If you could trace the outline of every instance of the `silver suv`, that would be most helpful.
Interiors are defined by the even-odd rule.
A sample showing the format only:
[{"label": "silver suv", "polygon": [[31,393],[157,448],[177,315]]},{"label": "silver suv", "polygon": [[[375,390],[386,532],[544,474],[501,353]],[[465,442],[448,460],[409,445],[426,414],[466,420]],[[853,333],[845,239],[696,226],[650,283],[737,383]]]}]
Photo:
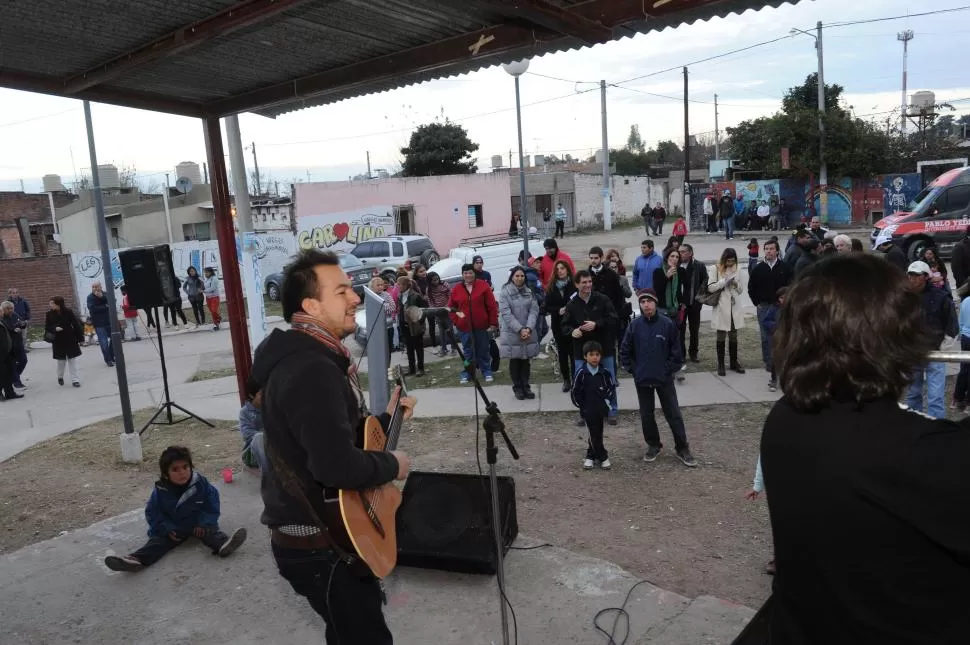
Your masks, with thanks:
[{"label": "silver suv", "polygon": [[420,263],[428,267],[439,261],[440,257],[429,238],[423,235],[400,235],[372,239],[358,244],[354,248],[350,253],[360,260],[363,265],[376,271],[390,283],[395,280],[397,269],[408,263],[412,264]]}]

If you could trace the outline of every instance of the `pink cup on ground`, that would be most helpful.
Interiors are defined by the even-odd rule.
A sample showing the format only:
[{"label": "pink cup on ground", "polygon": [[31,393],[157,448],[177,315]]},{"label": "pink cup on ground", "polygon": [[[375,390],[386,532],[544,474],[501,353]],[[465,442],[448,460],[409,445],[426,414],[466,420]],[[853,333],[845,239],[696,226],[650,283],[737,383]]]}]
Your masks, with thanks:
[{"label": "pink cup on ground", "polygon": [[231,483],[233,480],[233,472],[231,468],[227,467],[222,470],[222,475],[225,483]]}]

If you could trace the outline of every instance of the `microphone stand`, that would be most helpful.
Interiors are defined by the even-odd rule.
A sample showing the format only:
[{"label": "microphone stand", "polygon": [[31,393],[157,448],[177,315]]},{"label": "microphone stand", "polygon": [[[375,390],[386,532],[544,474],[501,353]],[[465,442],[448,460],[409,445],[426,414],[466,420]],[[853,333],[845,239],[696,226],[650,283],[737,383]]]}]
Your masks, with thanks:
[{"label": "microphone stand", "polygon": [[449,322],[448,334],[454,346],[458,348],[458,352],[463,364],[473,383],[477,395],[484,402],[487,417],[482,425],[486,436],[486,456],[489,472],[492,526],[494,534],[503,641],[503,645],[510,645],[504,570],[504,545],[502,537],[502,526],[500,522],[499,500],[496,468],[498,449],[495,439],[496,432],[501,435],[513,459],[518,460],[519,455],[506,431],[504,422],[497,404],[488,398],[479,379],[474,360],[470,361],[466,358],[461,344],[457,342],[454,325]]}]

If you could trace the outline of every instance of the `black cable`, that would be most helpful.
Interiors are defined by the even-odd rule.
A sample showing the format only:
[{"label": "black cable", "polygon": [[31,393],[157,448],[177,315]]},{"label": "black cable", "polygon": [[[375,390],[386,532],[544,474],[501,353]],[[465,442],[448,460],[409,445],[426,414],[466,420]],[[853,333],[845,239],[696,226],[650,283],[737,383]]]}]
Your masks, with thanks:
[{"label": "black cable", "polygon": [[537,545],[527,546],[523,547],[519,546],[510,545],[510,549],[517,550],[522,550],[524,551],[537,549],[545,547],[553,547],[552,543],[542,543]]},{"label": "black cable", "polygon": [[[629,589],[623,602],[620,607],[611,607],[603,609],[596,613],[593,620],[595,629],[607,637],[607,645],[625,645],[630,635],[630,629],[629,625],[630,617],[626,609],[634,590],[642,584],[651,584],[657,586],[649,580],[644,579],[637,582]],[[611,630],[607,632],[604,627],[600,625],[599,620],[602,615],[615,611],[615,616]],[[626,618],[626,633],[620,641],[615,640],[616,630],[621,618]]]}]

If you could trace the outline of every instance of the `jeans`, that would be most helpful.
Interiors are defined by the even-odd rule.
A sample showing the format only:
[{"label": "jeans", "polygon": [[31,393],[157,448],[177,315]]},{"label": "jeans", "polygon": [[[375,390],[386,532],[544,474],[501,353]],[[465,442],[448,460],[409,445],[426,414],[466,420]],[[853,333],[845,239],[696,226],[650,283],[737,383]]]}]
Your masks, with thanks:
[{"label": "jeans", "polygon": [[261,471],[265,471],[268,466],[268,460],[265,451],[264,436],[263,432],[257,432],[250,439],[244,453],[248,450],[249,453]]},{"label": "jeans", "polygon": [[65,372],[65,366],[68,366],[72,383],[80,383],[76,358],[69,358],[65,360],[61,359],[56,361],[57,365],[57,379],[63,379]]},{"label": "jeans", "polygon": [[509,369],[509,373],[514,389],[530,390],[531,368],[531,360],[527,358],[525,359],[509,359],[508,363]]},{"label": "jeans", "polygon": [[195,319],[197,325],[201,325],[204,324],[206,319],[205,314],[205,302],[203,298],[199,297],[198,299],[194,299],[190,298],[189,300]]},{"label": "jeans", "polygon": [[[132,554],[143,566],[147,567],[153,564],[170,551],[185,543],[192,533],[176,533],[181,538],[181,542],[174,542],[167,536],[151,536],[146,544]],[[209,530],[205,537],[199,538],[201,542],[211,549],[215,554],[227,542],[228,536],[217,528]]]},{"label": "jeans", "polygon": [[419,370],[424,371],[424,358],[423,329],[417,333],[412,334],[407,322],[401,326],[400,332],[405,344],[409,371],[412,374],[415,370],[415,366]]},{"label": "jeans", "polygon": [[16,346],[13,352],[13,382],[16,384],[21,384],[21,376],[25,369],[28,362],[28,358],[26,353],[25,344],[21,343]]},{"label": "jeans", "polygon": [[[692,304],[687,306],[686,314],[687,322],[687,331],[689,331],[690,337],[689,347],[685,355],[692,359],[696,359],[698,354],[699,335],[699,331],[701,320],[701,312],[703,305],[697,301]],[[686,335],[682,335],[682,345],[683,345]]]},{"label": "jeans", "polygon": [[176,325],[178,324],[177,318],[180,317],[183,325],[188,325],[187,320],[182,307],[182,303],[181,299],[178,303],[163,307],[163,312],[166,323],[169,323],[169,318],[171,318],[171,324]]},{"label": "jeans", "polygon": [[768,312],[770,305],[760,303],[757,307],[757,317],[759,325],[762,356],[764,367],[770,371],[772,367],[771,342],[771,335],[764,325],[764,319]]},{"label": "jeans", "polygon": [[906,395],[906,403],[913,411],[923,412],[923,387],[925,382],[927,394],[927,415],[937,419],[945,419],[945,406],[946,364],[942,362],[929,362],[924,369],[917,371],[909,388]]},{"label": "jeans", "polygon": [[[967,403],[970,398],[970,363],[961,363],[956,383],[953,399],[954,403]],[[961,350],[966,351],[970,351],[970,337],[962,335],[960,337]]]},{"label": "jeans", "polygon": [[555,225],[555,230],[554,237],[557,236],[563,239],[564,235],[564,230],[565,220],[556,220]]},{"label": "jeans", "polygon": [[748,267],[749,277],[751,272],[755,269],[759,261],[757,257],[749,257],[748,262]]},{"label": "jeans", "polygon": [[113,350],[111,343],[111,331],[110,327],[96,327],[95,330],[103,357],[106,364],[112,364],[115,360]]},{"label": "jeans", "polygon": [[653,225],[654,231],[654,235],[663,235],[663,228],[664,220],[655,220]]},{"label": "jeans", "polygon": [[[437,321],[440,346],[442,351],[446,350],[449,344],[451,345],[453,351],[457,349],[457,343],[452,339],[451,335],[454,329],[453,325],[449,319],[441,319]],[[429,324],[434,324],[430,321],[429,319]],[[432,338],[434,338],[434,334],[432,332]]]},{"label": "jeans", "polygon": [[[465,356],[465,360],[474,364],[482,376],[487,377],[492,376],[489,337],[487,330],[474,330],[470,332],[459,332],[459,336],[462,344],[462,349]],[[461,379],[470,379],[467,369],[461,372]]]},{"label": "jeans", "polygon": [[349,565],[340,560],[332,550],[308,550],[285,548],[273,543],[272,550],[280,575],[289,582],[296,593],[306,598],[312,608],[326,623],[325,640],[330,645],[392,645],[393,639],[384,619],[382,607],[385,598],[379,582],[370,572],[358,571],[359,564]]},{"label": "jeans", "polygon": [[568,335],[562,333],[561,326],[561,318],[558,316],[553,316],[551,322],[552,332],[557,352],[560,372],[564,383],[571,383],[575,370],[572,369],[573,362],[572,355],[572,338]]},{"label": "jeans", "polygon": [[730,216],[723,219],[725,227],[726,239],[731,239],[734,237],[735,227],[735,220],[734,216]]},{"label": "jeans", "polygon": [[[600,366],[608,371],[616,382],[616,377],[615,356],[605,356],[602,357]],[[618,411],[617,398],[614,391],[614,396],[611,398],[610,403],[611,410],[609,416],[612,417],[616,416]],[[573,372],[573,377],[580,370],[585,363],[585,359],[574,359]]]},{"label": "jeans", "polygon": [[654,392],[659,398],[663,414],[673,434],[677,451],[689,448],[685,427],[677,396],[676,387],[672,379],[660,386],[636,385],[636,389],[638,398],[643,436],[648,446],[660,448],[662,444],[654,414],[655,410]]}]

